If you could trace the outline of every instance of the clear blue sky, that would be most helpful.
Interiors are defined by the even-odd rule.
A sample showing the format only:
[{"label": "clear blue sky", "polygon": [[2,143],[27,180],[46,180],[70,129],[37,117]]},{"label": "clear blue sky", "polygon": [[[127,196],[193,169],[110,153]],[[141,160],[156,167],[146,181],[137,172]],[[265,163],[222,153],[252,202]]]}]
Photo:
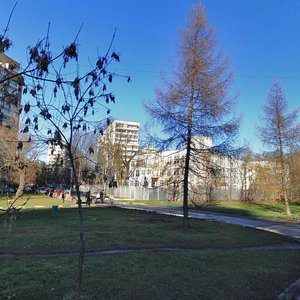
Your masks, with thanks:
[{"label": "clear blue sky", "polygon": [[[26,60],[26,47],[45,35],[48,23],[51,22],[51,41],[57,47],[67,44],[74,39],[80,26],[84,24],[79,40],[83,69],[88,60],[96,56],[98,47],[100,52],[106,49],[115,27],[117,27],[117,35],[114,48],[121,53],[121,62],[114,68],[117,72],[132,76],[132,83],[118,81],[114,87],[116,95],[116,104],[112,106],[112,116],[118,119],[137,121],[144,125],[147,119],[142,103],[155,98],[155,88],[161,86],[160,73],[169,73],[172,65],[176,64],[179,36],[193,3],[198,1],[186,0],[112,0],[108,1],[96,0],[59,0],[46,1],[36,0],[19,0],[11,22],[9,35],[13,40],[13,47],[7,54],[24,64]],[[283,1],[279,0],[203,0],[209,23],[216,28],[219,46],[230,57],[231,65],[235,75],[231,93],[239,95],[238,105],[234,110],[243,116],[240,133],[240,141],[246,140],[255,151],[263,150],[255,132],[255,126],[258,121],[273,78],[277,78],[284,86],[290,109],[296,108],[300,103],[300,0]],[[5,27],[9,13],[16,1],[2,0],[0,11],[0,26]]]}]

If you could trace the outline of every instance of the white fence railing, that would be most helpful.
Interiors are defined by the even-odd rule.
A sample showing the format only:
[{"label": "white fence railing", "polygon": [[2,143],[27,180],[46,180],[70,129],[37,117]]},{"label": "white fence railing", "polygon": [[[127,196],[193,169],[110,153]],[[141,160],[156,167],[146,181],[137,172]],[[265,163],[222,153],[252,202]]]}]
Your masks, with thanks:
[{"label": "white fence railing", "polygon": [[[129,186],[120,186],[116,188],[109,188],[105,190],[105,193],[110,196],[110,195],[115,197],[120,198],[135,200],[174,200],[174,196],[172,190],[167,191],[166,189],[160,188],[152,188]],[[190,196],[195,199],[202,201],[208,201],[210,197],[211,201],[230,200],[240,200],[241,194],[241,190],[233,188],[229,190],[221,188],[214,188],[209,197],[205,192],[200,193],[200,191],[194,195],[190,190]],[[86,186],[81,188],[84,191],[91,191],[92,194],[95,194],[97,190],[99,190],[102,188],[95,186]],[[182,199],[182,194],[176,196],[178,199]]]},{"label": "white fence railing", "polygon": [[124,186],[120,186],[117,188],[113,188],[109,189],[108,193],[114,195],[114,197],[130,199],[135,200],[167,200],[168,196],[165,190],[158,188],[153,188],[151,189],[143,187]]}]

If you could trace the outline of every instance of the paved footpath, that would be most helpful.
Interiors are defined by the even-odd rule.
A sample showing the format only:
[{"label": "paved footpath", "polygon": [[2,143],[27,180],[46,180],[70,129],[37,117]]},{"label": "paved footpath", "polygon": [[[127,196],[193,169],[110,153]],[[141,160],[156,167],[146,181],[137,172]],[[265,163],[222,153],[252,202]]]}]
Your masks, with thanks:
[{"label": "paved footpath", "polygon": [[[272,221],[260,219],[256,219],[245,217],[235,216],[216,213],[205,212],[189,209],[189,217],[192,218],[210,221],[220,222],[254,228],[271,232],[283,235],[291,238],[299,242],[300,242],[300,222],[294,222]],[[171,209],[167,208],[155,207],[143,205],[137,205],[133,204],[127,205],[116,202],[114,205],[124,208],[141,210],[159,213],[160,214],[165,214],[179,216],[183,216],[182,209]]]}]

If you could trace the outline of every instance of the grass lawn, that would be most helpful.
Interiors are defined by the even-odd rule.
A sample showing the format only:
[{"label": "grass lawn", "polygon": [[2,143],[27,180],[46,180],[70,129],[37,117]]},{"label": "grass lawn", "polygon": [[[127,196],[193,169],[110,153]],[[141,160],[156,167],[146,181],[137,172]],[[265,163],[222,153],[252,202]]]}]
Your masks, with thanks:
[{"label": "grass lawn", "polygon": [[[244,247],[275,244],[292,241],[284,237],[274,234],[237,226],[197,220],[191,220],[190,228],[183,227],[181,218],[159,215],[138,211],[129,211],[110,207],[108,208],[87,208],[83,210],[88,250],[96,249],[167,248],[174,248],[174,251],[165,252],[161,251],[116,254],[112,255],[86,256],[84,275],[84,299],[272,299],[287,286],[300,276],[300,250],[245,250]],[[69,299],[74,285],[77,264],[75,256],[68,257],[64,256],[27,256],[0,257],[0,299]],[[51,209],[28,210],[22,211],[10,234],[6,226],[0,226],[0,253],[45,253],[78,249],[78,214],[76,209],[60,209],[57,216],[51,216]]]},{"label": "grass lawn", "polygon": [[[197,209],[202,211],[215,212],[236,215],[251,217],[255,218],[259,218],[296,221],[300,221],[300,201],[295,201],[290,203],[290,207],[292,212],[292,216],[287,216],[286,214],[285,205],[282,203],[246,203],[238,201],[223,201],[219,202],[213,202],[209,204],[205,204],[200,207],[189,206],[192,209]],[[126,204],[139,204],[144,205],[164,207],[172,208],[176,208],[182,207],[182,203],[178,202],[160,201],[147,201],[143,200],[125,201],[122,200],[120,201]]]},{"label": "grass lawn", "polygon": [[[72,203],[68,202],[63,203],[62,199],[58,198],[51,197],[46,195],[24,194],[21,198],[16,201],[15,206],[20,206],[24,204],[29,197],[29,199],[24,207],[25,209],[32,208],[49,208],[53,206],[51,205],[57,205],[65,207],[70,207]],[[5,195],[0,197],[0,208],[4,209],[8,207],[10,203],[13,199],[14,194],[9,197]]]},{"label": "grass lawn", "polygon": [[290,217],[286,215],[285,205],[282,203],[246,203],[234,201],[225,201],[204,205],[199,208],[199,209],[204,211],[217,212],[229,214],[233,214],[251,217],[259,218],[285,220],[300,221],[300,201],[296,202],[291,202],[290,207],[292,214]]},{"label": "grass lawn", "polygon": [[132,204],[147,205],[160,207],[175,208],[181,208],[182,206],[182,202],[169,201],[165,200],[133,200],[125,199],[119,198],[121,199],[117,199],[117,202],[125,204]]}]

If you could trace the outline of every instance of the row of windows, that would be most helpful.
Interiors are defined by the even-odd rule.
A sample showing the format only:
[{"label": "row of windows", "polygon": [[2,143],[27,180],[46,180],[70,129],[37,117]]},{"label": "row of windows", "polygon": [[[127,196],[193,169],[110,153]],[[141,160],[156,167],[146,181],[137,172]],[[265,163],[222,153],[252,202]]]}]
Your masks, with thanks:
[{"label": "row of windows", "polygon": [[5,115],[1,113],[0,116],[0,123],[1,125],[5,125],[9,128],[11,128],[15,127],[16,122],[16,118],[6,115]]}]

